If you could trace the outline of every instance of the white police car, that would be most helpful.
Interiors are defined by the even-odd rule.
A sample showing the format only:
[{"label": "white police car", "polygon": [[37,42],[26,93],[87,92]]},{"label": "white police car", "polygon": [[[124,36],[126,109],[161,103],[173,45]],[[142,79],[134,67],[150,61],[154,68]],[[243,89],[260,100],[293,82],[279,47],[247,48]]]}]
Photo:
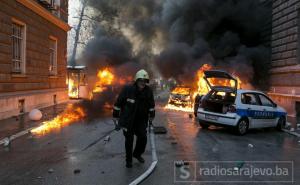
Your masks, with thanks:
[{"label": "white police car", "polygon": [[240,135],[244,135],[249,129],[256,128],[275,127],[279,130],[285,127],[287,113],[283,108],[278,106],[265,94],[259,91],[237,89],[237,80],[229,74],[223,71],[213,70],[204,72],[205,76],[204,78],[211,89],[209,93],[202,97],[199,103],[199,107],[197,113],[197,117],[202,128],[207,128],[211,125],[230,126],[235,128],[236,132]]}]

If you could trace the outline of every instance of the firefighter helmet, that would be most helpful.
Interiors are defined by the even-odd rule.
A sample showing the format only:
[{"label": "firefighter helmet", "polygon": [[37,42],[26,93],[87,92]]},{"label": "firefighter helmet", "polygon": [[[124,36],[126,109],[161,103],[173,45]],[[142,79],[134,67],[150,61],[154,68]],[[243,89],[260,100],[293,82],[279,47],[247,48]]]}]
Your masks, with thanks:
[{"label": "firefighter helmet", "polygon": [[137,81],[139,79],[146,79],[148,83],[149,81],[149,76],[147,72],[143,69],[142,69],[138,71],[135,76],[135,81]]}]

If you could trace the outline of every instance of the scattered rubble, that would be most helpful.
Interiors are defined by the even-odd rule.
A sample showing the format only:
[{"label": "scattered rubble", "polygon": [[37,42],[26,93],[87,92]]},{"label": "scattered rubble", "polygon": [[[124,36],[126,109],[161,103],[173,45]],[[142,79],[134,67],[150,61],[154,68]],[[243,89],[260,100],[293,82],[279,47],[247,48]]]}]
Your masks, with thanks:
[{"label": "scattered rubble", "polygon": [[108,136],[110,135],[106,136],[104,140],[105,142],[109,142],[110,140],[110,136]]},{"label": "scattered rubble", "polygon": [[4,139],[4,144],[3,142],[4,147],[6,147],[10,146],[10,142],[11,143],[9,138],[7,137],[5,138]]},{"label": "scattered rubble", "polygon": [[217,152],[218,150],[218,148],[217,147],[213,147],[212,150],[213,152]]},{"label": "scattered rubble", "polygon": [[81,170],[80,169],[76,169],[72,172],[75,174],[77,174],[81,172]]},{"label": "scattered rubble", "polygon": [[179,144],[175,141],[172,141],[171,143],[172,145],[176,145]]}]

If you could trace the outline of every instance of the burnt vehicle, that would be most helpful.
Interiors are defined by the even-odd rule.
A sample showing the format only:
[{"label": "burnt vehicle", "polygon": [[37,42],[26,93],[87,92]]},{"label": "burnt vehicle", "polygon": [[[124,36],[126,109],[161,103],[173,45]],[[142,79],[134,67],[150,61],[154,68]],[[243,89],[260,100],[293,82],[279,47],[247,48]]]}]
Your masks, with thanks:
[{"label": "burnt vehicle", "polygon": [[168,104],[173,105],[179,107],[191,107],[192,103],[192,93],[191,88],[187,87],[177,86],[179,87],[175,87],[175,88],[170,94]]},{"label": "burnt vehicle", "polygon": [[195,96],[194,105],[194,110],[193,108],[194,112],[194,116],[197,117],[197,113],[199,106],[200,102],[201,104],[201,100],[203,96],[203,95],[198,94]]},{"label": "burnt vehicle", "polygon": [[238,135],[245,135],[249,129],[256,128],[275,127],[279,130],[282,130],[285,126],[287,112],[276,104],[265,94],[259,91],[237,89],[237,80],[229,74],[223,71],[213,70],[204,72],[205,76],[204,77],[211,90],[201,99],[197,113],[197,117],[202,128],[207,128],[211,125],[226,126],[233,127]]}]

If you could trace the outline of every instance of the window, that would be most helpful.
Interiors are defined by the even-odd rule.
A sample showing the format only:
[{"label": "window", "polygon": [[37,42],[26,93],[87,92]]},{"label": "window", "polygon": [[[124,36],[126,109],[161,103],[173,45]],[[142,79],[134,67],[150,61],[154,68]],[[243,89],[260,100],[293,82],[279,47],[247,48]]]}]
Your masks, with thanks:
[{"label": "window", "polygon": [[50,55],[49,70],[49,74],[52,75],[56,75],[57,73],[57,39],[53,37],[52,36],[49,40],[49,47]]},{"label": "window", "polygon": [[244,104],[255,105],[259,105],[258,100],[257,102],[256,96],[255,94],[247,93],[243,93],[242,96],[241,102]]},{"label": "window", "polygon": [[11,35],[12,41],[12,72],[15,73],[25,73],[25,62],[26,54],[25,56],[26,46],[26,25],[23,23],[14,19],[13,18],[12,31],[12,37]]},{"label": "window", "polygon": [[262,106],[268,106],[273,107],[274,105],[274,104],[270,99],[263,95],[259,94],[260,101]]}]

